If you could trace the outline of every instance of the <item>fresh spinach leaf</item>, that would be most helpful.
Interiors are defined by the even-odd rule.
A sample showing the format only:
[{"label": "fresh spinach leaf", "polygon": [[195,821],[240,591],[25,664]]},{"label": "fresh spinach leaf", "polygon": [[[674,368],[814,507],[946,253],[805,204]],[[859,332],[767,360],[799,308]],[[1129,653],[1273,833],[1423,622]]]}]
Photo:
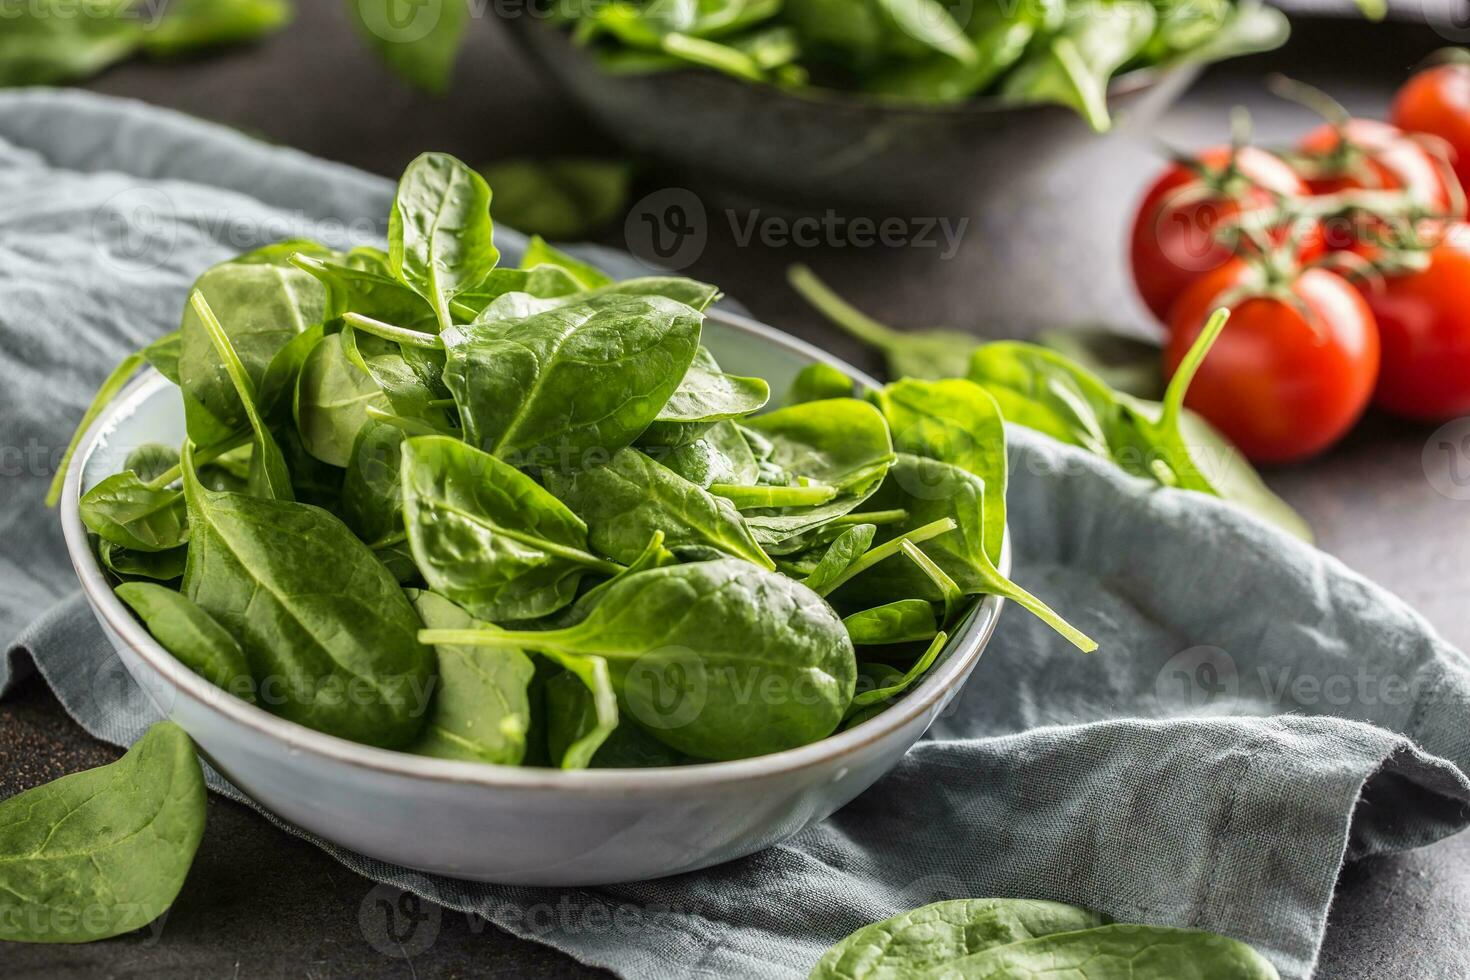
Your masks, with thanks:
[{"label": "fresh spinach leaf", "polygon": [[81,519],[89,530],[115,545],[137,552],[161,552],[178,547],[187,541],[189,529],[182,493],[173,488],[154,489],[129,469],[106,478],[82,496],[79,507]]},{"label": "fresh spinach leaf", "polygon": [[[425,631],[422,640],[495,647],[511,645],[561,655],[570,662],[604,657],[626,711],[663,743],[689,755],[714,760],[750,757],[806,744],[833,732],[853,695],[856,668],[851,645],[839,619],[815,593],[787,577],[740,560],[728,559],[652,569],[616,581],[578,625],[550,631]],[[793,691],[791,698],[751,696],[764,685]]]},{"label": "fresh spinach leaf", "polygon": [[563,769],[584,769],[589,767],[608,740],[621,727],[618,703],[607,661],[598,655],[569,656],[558,650],[541,649],[540,653],[563,669],[546,681],[544,694],[547,714],[547,736],[548,752],[553,763]]},{"label": "fresh spinach leaf", "polygon": [[203,834],[207,803],[203,775],[192,742],[176,724],[161,722],[153,725],[121,759],[102,767],[69,775],[0,802],[0,940],[45,943],[75,943],[105,939],[143,927],[167,911],[181,888]]},{"label": "fresh spinach leaf", "polygon": [[908,379],[888,385],[877,393],[874,399],[889,423],[895,448],[901,452],[942,461],[966,470],[984,482],[984,547],[992,562],[1000,562],[1006,530],[1005,506],[1007,481],[1006,443],[1002,415],[994,399],[982,387],[963,379],[928,381]]},{"label": "fresh spinach leaf", "polygon": [[553,495],[511,465],[459,441],[438,435],[409,438],[402,446],[401,475],[405,525],[416,563],[433,589],[487,621],[532,619],[556,611],[572,601],[581,578],[588,573],[615,575],[621,567],[587,551],[587,527]]},{"label": "fresh spinach leaf", "polygon": [[651,446],[676,446],[695,441],[716,422],[739,418],[755,413],[765,406],[771,396],[768,384],[762,379],[724,374],[706,348],[700,347],[678,387],[653,422],[640,436],[640,443]]},{"label": "fresh spinach leaf", "polygon": [[135,353],[124,358],[102,383],[75,430],[63,454],[48,490],[45,502],[47,507],[55,507],[59,500],[72,459],[82,437],[100,415],[141,368],[145,360],[144,353]]},{"label": "fresh spinach leaf", "polygon": [[570,275],[584,290],[593,290],[614,284],[613,279],[597,267],[551,245],[539,235],[532,235],[524,253],[520,265],[523,270],[534,270],[542,265],[558,268]]},{"label": "fresh spinach leaf", "polygon": [[1066,23],[1020,62],[1000,87],[1001,98],[1015,102],[1056,102],[1074,109],[1096,132],[1104,132],[1112,126],[1107,101],[1109,82],[1117,71],[1136,56],[1152,36],[1157,20],[1155,8],[1148,0],[1097,0],[1097,10],[1070,6]]},{"label": "fresh spinach leaf", "polygon": [[939,628],[932,603],[922,599],[901,599],[849,615],[842,620],[855,646],[885,645],[929,640],[938,634]]},{"label": "fresh spinach leaf", "polygon": [[[493,243],[493,226],[490,216],[491,190],[481,176],[448,154],[427,153],[413,161],[402,176],[390,214],[389,235],[391,269],[394,275],[425,299],[434,311],[442,332],[454,324],[449,305],[456,296],[480,284],[497,264],[500,255]],[[448,18],[446,11],[457,4],[444,4],[440,16]]]},{"label": "fresh spinach leaf", "polygon": [[854,397],[854,381],[841,371],[824,362],[815,362],[802,369],[795,378],[786,400],[787,404],[826,400],[835,398]]},{"label": "fresh spinach leaf", "polygon": [[390,402],[371,377],[351,363],[344,351],[341,334],[334,334],[323,338],[307,356],[299,377],[293,412],[305,448],[314,457],[337,467],[347,467],[352,461],[353,447],[361,430],[369,419],[368,408],[388,408]]},{"label": "fresh spinach leaf", "polygon": [[407,434],[396,427],[369,418],[359,430],[343,482],[341,499],[343,520],[364,541],[372,544],[404,533],[401,463],[401,448]]},{"label": "fresh spinach leaf", "polygon": [[661,534],[663,545],[676,554],[699,558],[723,555],[740,558],[769,569],[773,567],[734,506],[702,489],[635,449],[629,448],[617,452],[609,463],[569,475],[547,472],[547,487],[588,525],[588,540],[596,550],[626,564],[637,559],[654,533]]},{"label": "fresh spinach leaf", "polygon": [[769,554],[789,554],[811,545],[807,536],[838,517],[855,510],[880,485],[894,457],[888,425],[879,411],[869,404],[852,399],[837,399],[793,405],[747,420],[743,430],[767,441],[764,462],[790,477],[788,485],[814,485],[835,488],[839,494],[825,503],[748,512],[743,515],[758,541]]},{"label": "fresh spinach leaf", "polygon": [[[218,315],[221,326],[255,391],[261,391],[268,368],[282,347],[298,335],[325,320],[326,291],[313,277],[288,264],[237,261],[224,263],[204,272],[193,288]],[[187,304],[182,323],[178,368],[184,397],[189,438],[199,446],[215,445],[250,427],[246,412],[236,388],[195,305]]]},{"label": "fresh spinach leaf", "polygon": [[921,976],[967,956],[990,949],[1053,934],[1077,933],[1105,925],[1109,920],[1099,914],[1054,902],[1020,899],[961,899],[930,904],[859,929],[825,953],[812,973],[809,980],[870,980],[907,975]]},{"label": "fresh spinach leaf", "polygon": [[202,293],[197,291],[191,295],[191,304],[215,347],[217,355],[235,389],[248,422],[252,440],[252,447],[247,482],[249,493],[269,499],[294,500],[290,474],[281,449],[262,418],[256,403],[255,389],[228,336]]},{"label": "fresh spinach leaf", "polygon": [[253,704],[256,700],[255,685],[246,656],[238,643],[222,626],[191,600],[174,590],[150,583],[130,582],[118,586],[114,591],[138,616],[159,643],[189,669],[223,690]]},{"label": "fresh spinach leaf", "polygon": [[825,551],[812,569],[802,580],[804,584],[821,594],[852,567],[867,551],[877,531],[877,526],[872,524],[860,524],[846,528],[827,546]]},{"label": "fresh spinach leaf", "polygon": [[453,328],[445,334],[448,356],[443,378],[458,404],[467,442],[515,463],[554,469],[575,469],[587,466],[591,453],[611,454],[629,444],[654,421],[692,362],[698,343],[703,316],[684,304],[656,296],[611,296],[596,297],[517,320],[489,322]]},{"label": "fresh spinach leaf", "polygon": [[150,55],[169,57],[189,52],[205,47],[250,41],[273,33],[289,24],[295,15],[292,0],[168,0],[161,18],[142,33],[140,40],[142,50]]},{"label": "fresh spinach leaf", "polygon": [[108,540],[99,538],[97,545],[98,557],[106,568],[123,581],[142,579],[170,582],[181,578],[187,559],[187,546],[183,545],[162,551],[152,552],[137,551],[117,545]]},{"label": "fresh spinach leaf", "polygon": [[[437,646],[438,682],[432,707],[421,736],[408,750],[414,754],[439,758],[516,765],[524,759],[531,715],[528,690],[536,668],[526,654],[513,648],[484,650],[445,644]],[[426,629],[493,629],[442,596],[426,591],[408,595]]]},{"label": "fresh spinach leaf", "polygon": [[190,550],[181,591],[237,639],[250,661],[263,706],[281,716],[317,730],[371,745],[401,747],[411,742],[421,729],[433,674],[433,652],[416,641],[419,619],[391,574],[337,517],[311,505],[205,490],[196,475],[192,446],[186,441],[183,462],[184,489],[190,516]]}]

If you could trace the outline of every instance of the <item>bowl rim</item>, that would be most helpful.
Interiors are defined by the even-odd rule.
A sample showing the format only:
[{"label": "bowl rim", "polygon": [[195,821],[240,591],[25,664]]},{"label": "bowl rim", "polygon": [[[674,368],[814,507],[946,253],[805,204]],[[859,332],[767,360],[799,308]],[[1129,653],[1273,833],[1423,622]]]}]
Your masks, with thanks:
[{"label": "bowl rim", "polygon": [[[931,103],[899,97],[880,97],[849,90],[820,86],[785,88],[775,84],[741,79],[722,72],[692,65],[656,73],[623,75],[603,70],[594,59],[583,56],[585,49],[574,43],[569,33],[544,18],[501,17],[513,25],[510,34],[537,32],[555,37],[552,41],[612,79],[679,77],[718,87],[764,90],[776,100],[810,107],[856,111],[892,116],[988,117],[1011,113],[1053,110],[1075,117],[1073,109],[1056,103],[1009,101],[998,95],[975,96],[954,103]],[[1113,76],[1107,85],[1107,101],[1129,97],[1158,85],[1166,78],[1192,68],[1198,70],[1201,64],[1185,60],[1135,68]],[[527,21],[534,26],[516,29],[518,21]]]},{"label": "bowl rim", "polygon": [[[66,479],[60,513],[67,550],[88,603],[110,630],[178,696],[270,740],[351,766],[408,779],[500,789],[558,790],[587,793],[694,788],[781,775],[833,762],[883,740],[929,711],[969,673],[992,637],[1004,601],[990,594],[975,605],[951,635],[952,649],[918,685],[892,707],[861,724],[800,747],[746,759],[654,768],[561,770],[438,759],[356,743],[276,716],[219,688],[183,665],[157,642],[114,594],[97,560],[78,510],[82,481],[92,456],[118,424],[170,382],[152,368],[128,385],[89,428],[79,444]],[[879,387],[872,377],[817,347],[750,318],[720,310],[710,310],[707,318],[811,360],[823,362],[844,372],[865,388]],[[999,568],[1007,574],[1011,559],[1009,534]]]}]

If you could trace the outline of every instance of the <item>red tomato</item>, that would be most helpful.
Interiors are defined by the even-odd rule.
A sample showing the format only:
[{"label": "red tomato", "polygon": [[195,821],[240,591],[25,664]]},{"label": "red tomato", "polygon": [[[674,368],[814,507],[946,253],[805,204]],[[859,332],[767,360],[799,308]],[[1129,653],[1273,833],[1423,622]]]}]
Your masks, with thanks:
[{"label": "red tomato", "polygon": [[1165,355],[1167,373],[1171,376],[1214,310],[1228,304],[1233,314],[1194,378],[1185,402],[1215,425],[1253,461],[1283,463],[1302,459],[1328,448],[1354,424],[1371,398],[1379,367],[1379,341],[1372,313],[1360,293],[1340,276],[1320,268],[1303,270],[1292,283],[1270,292],[1260,269],[1237,260],[1196,283],[1180,297],[1170,316],[1170,336]]},{"label": "red tomato", "polygon": [[1451,225],[1443,240],[1427,251],[1428,267],[1367,284],[1361,287],[1378,324],[1382,350],[1382,362],[1375,403],[1388,411],[1417,420],[1439,422],[1470,413],[1470,224]]},{"label": "red tomato", "polygon": [[1391,120],[1397,126],[1409,132],[1429,134],[1443,140],[1451,152],[1455,171],[1462,186],[1470,186],[1470,64],[1450,63],[1432,67],[1413,76],[1398,92],[1391,111]]},{"label": "red tomato", "polygon": [[[1222,222],[1246,210],[1275,207],[1275,195],[1305,196],[1309,189],[1287,164],[1269,152],[1253,147],[1244,147],[1235,154],[1235,168],[1230,170],[1231,147],[1216,147],[1204,151],[1195,158],[1206,172],[1204,178],[1192,168],[1176,164],[1168,169],[1149,189],[1139,207],[1131,233],[1130,256],[1134,280],[1142,300],[1161,322],[1166,322],[1171,305],[1192,282],[1229,261],[1233,253],[1213,235]],[[1308,260],[1323,251],[1315,235],[1302,249]],[[1286,238],[1285,230],[1273,237],[1278,243]]]},{"label": "red tomato", "polygon": [[[1407,191],[1413,200],[1436,213],[1463,218],[1463,199],[1453,172],[1426,147],[1395,126],[1376,120],[1354,118],[1347,122],[1341,131],[1329,123],[1312,130],[1301,141],[1298,148],[1311,159],[1314,171],[1306,177],[1312,193],[1322,195],[1357,189]],[[1351,247],[1358,236],[1350,229],[1327,228],[1328,246],[1335,249]],[[1345,135],[1348,147],[1341,146]]]}]

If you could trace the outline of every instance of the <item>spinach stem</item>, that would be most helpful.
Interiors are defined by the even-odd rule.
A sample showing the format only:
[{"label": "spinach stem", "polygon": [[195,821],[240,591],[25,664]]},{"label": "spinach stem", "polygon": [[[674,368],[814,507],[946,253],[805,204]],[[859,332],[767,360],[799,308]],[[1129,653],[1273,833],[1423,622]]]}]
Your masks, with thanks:
[{"label": "spinach stem", "polygon": [[987,557],[975,563],[975,568],[980,574],[987,593],[994,594],[1014,601],[1053,629],[1082,651],[1088,653],[1095,651],[1099,644],[1069,624],[1043,602],[1004,576],[990,563]]},{"label": "spinach stem", "polygon": [[55,507],[59,500],[72,459],[82,437],[103,411],[143,365],[145,358],[142,352],[136,352],[125,357],[103,382],[75,430],[58,466],[45,498],[45,505],[49,508]]},{"label": "spinach stem", "polygon": [[1216,310],[1187,352],[1167,387],[1163,402],[1163,411],[1156,427],[1163,431],[1177,430],[1178,420],[1183,411],[1185,395],[1197,371],[1224,328],[1230,316],[1230,309],[1222,308]]},{"label": "spinach stem", "polygon": [[[196,465],[205,465],[252,441],[252,432],[243,432],[205,448],[193,450],[193,456]],[[163,489],[181,478],[183,474],[182,464],[174,466],[148,482],[147,487],[154,490]]]},{"label": "spinach stem", "polygon": [[377,551],[386,549],[407,542],[407,533],[404,531],[399,531],[383,537],[369,544],[370,550]]},{"label": "spinach stem", "polygon": [[738,509],[773,507],[812,506],[826,503],[836,498],[839,492],[838,488],[826,485],[818,485],[795,487],[771,486],[753,486],[729,484],[712,484],[708,489],[710,493],[729,499]]},{"label": "spinach stem", "polygon": [[861,524],[872,524],[881,526],[906,521],[909,515],[905,509],[891,509],[887,510],[864,512],[855,512],[836,518],[829,523],[833,526],[849,526]]},{"label": "spinach stem", "polygon": [[918,566],[940,591],[943,598],[946,626],[950,623],[952,617],[964,595],[962,590],[947,573],[912,541],[904,540],[902,544],[903,553]]},{"label": "spinach stem", "polygon": [[826,596],[853,578],[877,564],[902,552],[904,541],[918,543],[955,530],[959,526],[954,519],[946,517],[922,526],[875,547],[865,553],[842,573],[821,589],[816,590],[819,595]]},{"label": "spinach stem", "polygon": [[382,339],[424,349],[440,350],[444,349],[444,343],[439,336],[396,326],[355,313],[347,313],[343,318],[344,322],[354,328]]},{"label": "spinach stem", "polygon": [[900,336],[897,331],[863,313],[836,293],[803,264],[796,264],[788,270],[788,280],[791,286],[820,312],[835,324],[866,343],[881,350],[890,350],[898,343]]}]

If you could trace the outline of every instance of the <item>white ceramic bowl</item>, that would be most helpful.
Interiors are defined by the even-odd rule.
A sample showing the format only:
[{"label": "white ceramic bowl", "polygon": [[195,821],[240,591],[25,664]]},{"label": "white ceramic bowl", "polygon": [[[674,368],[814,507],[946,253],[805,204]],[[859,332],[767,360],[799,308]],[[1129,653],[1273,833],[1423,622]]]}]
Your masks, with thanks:
[{"label": "white ceramic bowl", "polygon": [[[221,691],[180,664],[159,645],[113,594],[94,554],[78,512],[79,493],[120,469],[126,454],[141,443],[181,443],[185,427],[175,387],[152,372],[129,387],[85,436],[69,476],[61,512],[69,553],[92,609],[127,670],[163,713],[185,729],[211,764],[240,790],[281,818],[334,843],[387,862],[467,879],[540,886],[593,885],[652,878],[705,867],[768,848],[831,814],[878,780],[918,740],[971,673],[994,629],[1002,602],[988,596],[967,616],[929,675],[895,706],[856,728],[801,748],[747,760],[664,769],[564,771],[438,760],[360,745],[283,720]],[[805,343],[747,319],[716,312],[707,319],[705,341],[728,371],[768,378],[775,392],[784,392],[798,370],[813,361],[826,361],[868,386],[871,379]]]}]

